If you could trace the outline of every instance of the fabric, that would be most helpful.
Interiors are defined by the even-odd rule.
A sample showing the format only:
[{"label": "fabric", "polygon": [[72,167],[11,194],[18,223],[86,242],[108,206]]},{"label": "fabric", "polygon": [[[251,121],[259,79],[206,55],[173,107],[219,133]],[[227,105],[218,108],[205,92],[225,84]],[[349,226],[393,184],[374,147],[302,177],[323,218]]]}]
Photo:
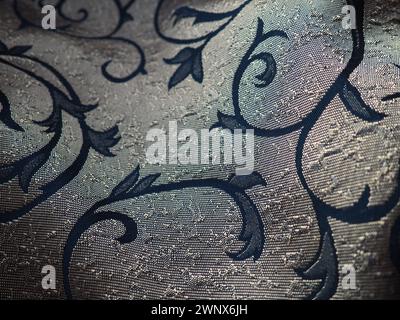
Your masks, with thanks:
[{"label": "fabric", "polygon": [[[0,0],[0,299],[72,298],[77,299],[308,299],[392,299],[400,297],[400,179],[399,175],[400,103],[400,1],[252,0],[187,1],[141,0],[34,1]],[[153,128],[167,129],[170,121],[177,121],[180,129],[254,129],[255,138],[255,172],[246,176],[237,176],[233,165],[153,165],[146,162],[146,134]],[[52,3],[57,11],[57,30],[43,30],[41,6]],[[55,289],[44,290],[42,268],[47,265],[54,266],[56,274]],[[343,29],[343,6],[352,5],[355,11],[355,29]],[[347,276],[354,268],[355,288],[346,287]]]}]

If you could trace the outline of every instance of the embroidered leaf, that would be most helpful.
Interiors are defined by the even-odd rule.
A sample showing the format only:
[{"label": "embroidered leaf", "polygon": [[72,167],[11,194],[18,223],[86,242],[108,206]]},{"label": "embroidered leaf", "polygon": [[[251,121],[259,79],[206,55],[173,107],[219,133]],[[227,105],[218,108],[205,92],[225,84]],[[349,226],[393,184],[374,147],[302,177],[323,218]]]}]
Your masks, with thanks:
[{"label": "embroidered leaf", "polygon": [[14,178],[17,174],[16,169],[14,165],[10,165],[8,166],[0,167],[0,183],[4,183],[9,181]]},{"label": "embroidered leaf", "polygon": [[235,192],[235,197],[236,197],[241,210],[243,221],[243,225],[239,240],[245,242],[245,246],[237,252],[228,252],[227,255],[232,259],[241,261],[247,259],[251,257],[256,260],[260,257],[264,246],[263,224],[259,216],[258,210],[247,195],[241,192]]},{"label": "embroidered leaf", "polygon": [[11,114],[10,104],[8,99],[6,95],[0,90],[0,103],[2,107],[0,114],[0,121],[1,121],[8,127],[17,131],[23,131],[25,130],[12,119]]},{"label": "embroidered leaf", "polygon": [[96,131],[90,128],[86,129],[89,140],[92,147],[99,153],[110,157],[114,156],[109,149],[117,144],[121,137],[115,137],[118,133],[118,128],[119,127],[115,126],[110,129],[106,131],[102,132]]},{"label": "embroidered leaf", "polygon": [[[386,96],[381,99],[382,101],[386,101],[393,100],[399,98],[400,98],[400,92],[399,92],[389,95]],[[394,66],[400,69],[400,65],[394,64]]]},{"label": "embroidered leaf", "polygon": [[230,180],[230,183],[237,187],[238,187],[244,190],[249,189],[257,185],[261,185],[265,186],[266,184],[265,180],[263,178],[260,173],[256,172],[254,172],[249,175],[245,175],[239,176],[234,175]]},{"label": "embroidered leaf", "polygon": [[192,75],[193,79],[199,83],[202,83],[204,74],[203,75],[202,57],[201,50],[196,50],[196,52],[193,58],[192,73]]},{"label": "embroidered leaf", "polygon": [[169,90],[187,78],[187,76],[191,73],[192,67],[192,62],[189,60],[187,60],[187,61],[181,64],[177,69],[170,79],[168,84],[168,88]]},{"label": "embroidered leaf", "polygon": [[8,51],[8,54],[17,55],[21,55],[23,54],[32,48],[32,46],[16,46],[12,48],[11,47]]},{"label": "embroidered leaf", "polygon": [[111,195],[112,196],[116,197],[121,194],[124,193],[126,193],[130,188],[134,186],[134,185],[137,181],[139,177],[139,166],[137,166],[135,170],[131,173],[121,182],[112,190]]},{"label": "embroidered leaf", "polygon": [[217,113],[218,122],[211,126],[211,129],[218,127],[226,128],[231,130],[238,129],[246,129],[246,127],[245,127],[241,124],[239,122],[235,116],[227,115],[219,111]]},{"label": "embroidered leaf", "polygon": [[173,24],[174,25],[175,25],[180,21],[183,19],[190,18],[195,18],[192,25],[201,23],[208,22],[218,21],[226,18],[232,14],[230,12],[226,13],[215,13],[197,10],[193,8],[185,6],[179,8],[175,11],[173,15],[175,18]]},{"label": "embroidered leaf", "polygon": [[137,195],[144,191],[151,186],[154,182],[160,175],[160,173],[156,173],[158,174],[152,174],[145,177],[140,180],[133,188],[129,193],[129,195]]},{"label": "embroidered leaf", "polygon": [[0,53],[3,52],[9,51],[8,50],[8,49],[6,45],[1,41],[0,42]]},{"label": "embroidered leaf", "polygon": [[400,92],[399,92],[389,95],[386,96],[381,99],[381,101],[388,101],[400,98]]},{"label": "embroidered leaf", "polygon": [[195,48],[186,47],[179,52],[175,57],[168,59],[163,60],[168,64],[180,64],[180,65],[172,76],[169,81],[168,88],[170,89],[178,84],[191,74],[194,80],[200,83],[203,81],[202,51],[201,48],[193,49]]},{"label": "embroidered leaf", "polygon": [[385,114],[377,112],[367,105],[362,98],[360,92],[355,87],[351,85],[348,80],[343,87],[339,95],[344,104],[349,111],[354,115],[366,121],[371,122],[382,120],[385,116]]},{"label": "embroidered leaf", "polygon": [[[369,185],[365,185],[365,187],[358,200],[352,205],[348,207],[340,208],[340,209],[320,201],[315,205],[317,212],[324,212],[327,216],[331,216],[340,221],[348,223],[361,223],[370,222],[375,219],[375,214],[368,214],[368,205],[370,200],[371,192]],[[378,215],[379,210],[377,210]]]},{"label": "embroidered leaf", "polygon": [[83,105],[79,103],[77,103],[69,99],[63,92],[56,88],[52,88],[51,91],[51,95],[57,107],[62,109],[78,119],[84,119],[85,117],[84,113],[88,112],[94,109],[98,106],[97,104],[91,105]]},{"label": "embroidered leaf", "polygon": [[121,22],[124,23],[129,21],[133,21],[134,19],[132,15],[126,11],[124,11],[121,16]]},{"label": "embroidered leaf", "polygon": [[35,121],[33,122],[37,124],[44,127],[48,127],[48,129],[44,131],[48,133],[53,132],[55,132],[61,129],[62,124],[61,119],[61,110],[57,107],[50,115],[49,117],[44,120],[39,121]]},{"label": "embroidered leaf", "polygon": [[179,64],[184,62],[192,58],[196,50],[193,48],[189,47],[185,47],[180,51],[178,53],[175,57],[167,59],[164,59],[164,61],[168,64]]},{"label": "embroidered leaf", "polygon": [[299,275],[304,279],[315,280],[321,279],[324,283],[322,285],[318,286],[317,290],[311,294],[311,298],[315,300],[325,300],[330,298],[334,293],[337,287],[338,277],[337,264],[337,260],[333,243],[331,237],[326,232],[323,238],[323,242],[321,248],[317,261],[306,270],[304,271],[300,270],[296,270]]},{"label": "embroidered leaf", "polygon": [[289,38],[286,32],[282,30],[280,30],[274,29],[269,31],[264,35],[266,39],[267,38],[276,37],[280,37],[285,39],[289,39]]},{"label": "embroidered leaf", "polygon": [[39,151],[26,158],[26,160],[24,160],[24,164],[22,169],[19,173],[19,183],[22,190],[26,193],[28,192],[28,188],[30,183],[33,176],[46,162],[50,156],[50,152],[46,148]]}]

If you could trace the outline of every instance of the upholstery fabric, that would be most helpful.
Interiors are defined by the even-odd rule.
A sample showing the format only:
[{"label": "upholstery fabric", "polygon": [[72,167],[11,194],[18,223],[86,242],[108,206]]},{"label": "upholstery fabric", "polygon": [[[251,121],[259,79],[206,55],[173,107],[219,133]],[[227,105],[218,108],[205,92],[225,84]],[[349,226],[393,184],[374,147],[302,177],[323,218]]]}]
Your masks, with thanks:
[{"label": "upholstery fabric", "polygon": [[[399,175],[400,119],[400,1],[278,0],[86,0],[33,1],[0,0],[0,299],[196,299],[379,299],[400,297],[400,179]],[[233,165],[152,165],[146,162],[146,133],[152,128],[168,128],[169,121],[177,121],[179,128],[255,129],[254,174],[238,179]],[[57,10],[57,30],[41,29],[41,5],[54,4]],[[48,264],[56,269],[56,290],[43,290],[41,269]],[[356,29],[342,28],[342,7],[351,4],[356,10]],[[356,289],[345,289],[342,284],[346,264],[355,268]]]}]

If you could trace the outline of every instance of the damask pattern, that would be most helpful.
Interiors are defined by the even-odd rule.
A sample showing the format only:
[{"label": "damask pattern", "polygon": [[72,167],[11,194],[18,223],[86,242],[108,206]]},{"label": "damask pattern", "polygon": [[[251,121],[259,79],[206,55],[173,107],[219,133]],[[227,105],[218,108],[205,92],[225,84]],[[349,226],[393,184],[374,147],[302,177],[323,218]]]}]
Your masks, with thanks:
[{"label": "damask pattern", "polygon": [[[95,109],[98,105],[84,105],[77,94],[69,83],[56,69],[37,58],[25,54],[32,46],[17,46],[9,49],[4,43],[0,42],[0,63],[11,67],[24,73],[31,78],[41,83],[47,90],[52,102],[52,111],[48,118],[34,122],[38,125],[46,128],[45,133],[55,133],[50,141],[39,150],[12,163],[0,166],[0,183],[6,183],[18,176],[20,188],[27,194],[32,179],[41,167],[45,165],[60,140],[63,130],[62,118],[64,111],[78,120],[83,139],[79,154],[71,165],[51,181],[40,187],[42,194],[16,210],[1,212],[0,217],[0,223],[10,222],[17,219],[28,213],[35,207],[42,203],[77,176],[87,160],[90,148],[107,157],[115,156],[111,153],[110,148],[116,145],[119,141],[117,125],[105,131],[97,131],[93,129],[86,123],[85,114]],[[28,60],[43,67],[53,74],[63,86],[61,89],[35,72],[27,69],[7,60],[7,57],[16,57]],[[0,120],[9,128],[16,131],[25,131],[22,127],[14,121],[11,115],[11,108],[8,97],[0,90],[0,101],[2,105],[2,110],[0,114]]]},{"label": "damask pattern", "polygon": [[124,226],[126,230],[124,235],[115,240],[122,244],[131,242],[135,240],[137,235],[137,223],[131,218],[118,212],[102,212],[97,210],[109,204],[150,194],[161,194],[168,191],[181,190],[185,188],[200,188],[209,187],[221,190],[229,194],[238,206],[242,215],[243,223],[241,232],[238,239],[246,243],[240,251],[226,253],[234,260],[244,260],[251,257],[255,260],[259,258],[263,249],[265,240],[262,220],[256,206],[249,196],[244,191],[258,185],[265,185],[265,182],[259,173],[255,172],[247,176],[231,176],[227,181],[216,179],[204,179],[183,181],[152,186],[152,185],[161,174],[153,174],[145,177],[138,181],[140,172],[138,167],[114,188],[109,196],[93,205],[78,221],[70,233],[64,251],[63,263],[64,275],[64,286],[67,297],[71,298],[72,296],[69,280],[69,268],[73,250],[82,234],[94,224],[101,221],[110,220],[120,221]]},{"label": "damask pattern", "polygon": [[[70,30],[73,25],[81,24],[87,20],[90,14],[87,10],[82,8],[77,11],[80,17],[76,18],[69,16],[64,10],[68,0],[58,0],[54,7],[59,16],[68,22],[63,25],[58,26],[54,31],[76,38],[85,40],[112,41],[118,44],[126,44],[135,49],[139,55],[139,62],[135,69],[125,76],[121,77],[116,76],[110,73],[108,70],[109,65],[114,61],[111,59],[103,63],[101,70],[104,77],[108,80],[115,83],[121,83],[126,82],[141,74],[146,74],[145,65],[146,61],[144,52],[140,45],[133,40],[118,36],[117,34],[126,23],[133,20],[132,15],[128,12],[136,0],[131,0],[124,5],[120,0],[109,0],[113,4],[118,13],[119,17],[117,22],[114,26],[110,26],[110,30],[107,34],[97,36],[92,34],[88,35],[82,35]],[[20,0],[14,0],[14,10],[21,23],[20,25],[20,29],[30,27],[41,28],[41,26],[24,15],[20,10]],[[39,7],[43,7],[46,3],[42,0],[38,1]]]},{"label": "damask pattern", "polygon": [[[358,89],[350,83],[349,78],[352,73],[363,60],[365,43],[363,31],[364,1],[348,1],[356,8],[357,28],[352,31],[353,49],[351,57],[346,66],[311,112],[300,121],[289,126],[275,129],[262,129],[249,124],[242,115],[239,100],[240,83],[245,70],[256,60],[261,60],[265,65],[265,70],[255,77],[262,82],[255,86],[266,86],[272,82],[276,72],[276,66],[273,58],[269,53],[264,52],[253,55],[254,49],[272,35],[277,35],[288,38],[283,31],[271,31],[265,34],[263,21],[259,20],[255,39],[240,64],[235,74],[232,90],[235,115],[231,116],[218,112],[219,121],[212,127],[221,127],[231,129],[244,129],[249,128],[253,129],[256,135],[264,137],[276,137],[300,130],[300,134],[296,148],[296,165],[297,173],[302,185],[307,192],[312,202],[317,216],[320,233],[320,242],[318,252],[309,267],[303,270],[297,270],[299,276],[309,280],[321,280],[320,284],[308,298],[313,299],[330,299],[335,293],[338,286],[338,264],[332,231],[327,218],[332,217],[338,220],[351,224],[365,223],[379,220],[390,212],[396,205],[400,198],[400,176],[397,172],[397,185],[392,194],[386,202],[379,205],[369,206],[370,188],[367,184],[364,191],[358,201],[351,206],[339,209],[328,204],[318,197],[308,184],[303,171],[303,151],[308,135],[325,109],[335,96],[339,96],[347,110],[357,117],[365,121],[374,122],[382,120],[385,115],[374,110],[364,102]],[[394,225],[391,249],[394,263],[398,265],[398,242],[396,238],[398,233],[398,226]],[[399,94],[395,94],[382,98],[385,101],[396,98]]]},{"label": "damask pattern", "polygon": [[185,79],[190,75],[197,83],[202,83],[204,77],[202,53],[204,49],[210,41],[226,28],[235,18],[252,0],[246,0],[237,8],[231,11],[223,13],[215,13],[197,10],[188,6],[182,6],[177,8],[173,14],[175,24],[181,20],[190,18],[193,19],[193,25],[204,23],[226,21],[215,30],[210,32],[203,36],[187,39],[181,39],[165,35],[162,31],[159,22],[159,18],[162,6],[165,0],[159,0],[154,18],[155,31],[164,40],[177,45],[184,45],[200,43],[200,45],[195,48],[189,46],[182,49],[173,57],[164,60],[167,64],[179,66],[169,80],[168,87],[170,89],[174,87]]},{"label": "damask pattern", "polygon": [[[251,124],[245,117],[245,113],[239,99],[242,79],[247,69],[256,62],[264,63],[264,69],[255,76],[254,87],[265,88],[273,82],[277,72],[277,64],[272,53],[256,51],[260,45],[273,38],[278,38],[287,42],[292,41],[284,30],[268,30],[268,23],[258,18],[256,33],[253,41],[240,61],[232,82],[232,100],[234,116],[218,112],[218,121],[210,128],[243,129],[252,129],[258,137],[278,137],[299,131],[299,136],[295,150],[296,175],[311,201],[317,219],[320,238],[317,253],[307,268],[295,270],[300,278],[307,280],[320,280],[319,284],[307,298],[312,299],[329,299],[337,292],[339,277],[339,267],[334,237],[328,217],[350,224],[360,224],[379,220],[389,214],[400,200],[400,176],[397,172],[396,185],[390,197],[383,203],[369,206],[371,191],[370,186],[366,185],[361,196],[353,205],[342,208],[331,206],[319,197],[306,180],[303,161],[305,143],[311,131],[334,98],[338,97],[348,112],[366,122],[378,122],[385,118],[385,114],[375,110],[365,102],[355,84],[351,83],[350,77],[363,60],[365,51],[364,28],[364,1],[349,0],[348,3],[356,8],[356,29],[352,30],[352,52],[350,60],[308,115],[296,123],[273,129],[264,129]],[[91,148],[107,158],[115,155],[109,150],[119,142],[117,125],[105,131],[96,131],[87,124],[85,114],[94,111],[98,105],[84,105],[71,85],[59,71],[40,59],[26,54],[32,46],[18,46],[10,48],[0,41],[0,63],[23,73],[42,84],[47,90],[52,102],[52,113],[44,120],[36,121],[37,125],[45,127],[47,133],[55,133],[50,141],[39,150],[15,162],[0,167],[0,183],[4,184],[17,177],[22,191],[28,193],[31,180],[41,167],[45,165],[60,140],[63,131],[62,114],[66,113],[78,120],[83,139],[79,154],[71,165],[53,180],[40,187],[42,194],[22,207],[12,211],[0,212],[0,224],[18,219],[49,198],[75,178],[83,167]],[[259,259],[267,245],[263,221],[255,203],[246,191],[256,186],[266,186],[266,180],[257,172],[247,176],[232,176],[226,180],[212,178],[185,180],[163,184],[156,184],[161,173],[151,174],[139,179],[140,171],[138,167],[116,186],[106,198],[95,203],[80,217],[69,233],[63,252],[63,275],[65,295],[69,298],[73,298],[70,283],[70,265],[74,250],[81,236],[95,224],[102,221],[113,220],[122,223],[125,228],[124,234],[116,240],[121,244],[134,242],[140,228],[134,219],[119,212],[101,210],[105,206],[129,199],[135,199],[147,195],[192,188],[211,188],[223,191],[232,198],[240,211],[242,219],[242,228],[238,239],[244,243],[243,248],[237,252],[227,252],[228,256],[233,260]],[[187,39],[182,39],[168,36],[161,30],[160,17],[165,0],[159,0],[154,15],[154,28],[160,38],[173,45],[187,45],[173,57],[164,59],[165,63],[178,66],[168,83],[168,90],[173,88],[190,76],[199,84],[204,81],[203,51],[209,42],[221,33],[242,11],[253,0],[246,0],[234,10],[222,13],[206,12],[182,5],[173,12],[174,24],[184,19],[193,19],[193,25],[215,22],[223,24],[203,36]],[[97,36],[83,36],[68,32],[70,26],[84,22],[90,14],[86,9],[78,9],[79,18],[71,17],[63,11],[67,0],[59,0],[56,5],[58,14],[68,23],[59,27],[57,32],[73,37],[89,40],[110,40],[130,45],[138,51],[141,63],[128,76],[118,77],[109,73],[108,68],[112,60],[105,62],[101,67],[103,76],[111,82],[120,83],[129,81],[139,74],[145,74],[145,52],[135,41],[117,36],[118,31],[133,18],[128,11],[133,6],[134,0],[124,3],[119,0],[112,1],[119,13],[119,21],[107,35]],[[13,119],[11,106],[8,97],[0,90],[0,121],[9,128],[16,131],[24,131],[23,127]],[[389,251],[393,262],[400,273],[400,217],[392,227]],[[36,72],[11,62],[7,57],[16,57],[28,60],[46,69],[62,84],[61,88]],[[41,27],[23,15],[19,8],[19,0],[14,0],[14,10],[21,23],[21,28]],[[400,92],[383,97],[382,102],[400,98]],[[39,1],[40,6],[44,6],[44,1]]]}]

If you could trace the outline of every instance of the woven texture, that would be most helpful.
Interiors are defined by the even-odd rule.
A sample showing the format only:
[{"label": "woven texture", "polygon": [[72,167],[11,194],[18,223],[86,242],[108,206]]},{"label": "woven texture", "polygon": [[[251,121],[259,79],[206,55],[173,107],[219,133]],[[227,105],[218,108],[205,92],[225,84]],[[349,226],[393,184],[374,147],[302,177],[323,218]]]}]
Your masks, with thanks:
[{"label": "woven texture", "polygon": [[[42,30],[40,1],[1,0],[0,11],[0,299],[74,298],[79,299],[221,299],[376,299],[400,297],[400,180],[399,176],[400,118],[400,1],[299,1],[261,0],[181,1],[75,0],[46,2],[57,6],[57,30]],[[243,180],[250,187],[237,186],[232,165],[151,165],[146,163],[146,133],[152,128],[167,128],[169,121],[177,121],[179,128],[246,128],[255,130],[255,171],[260,178]],[[56,271],[56,290],[42,289],[42,266],[53,265]],[[356,13],[356,30],[343,29],[341,21],[344,5],[353,5]],[[342,285],[344,265],[355,267],[356,289],[345,290]]]}]

